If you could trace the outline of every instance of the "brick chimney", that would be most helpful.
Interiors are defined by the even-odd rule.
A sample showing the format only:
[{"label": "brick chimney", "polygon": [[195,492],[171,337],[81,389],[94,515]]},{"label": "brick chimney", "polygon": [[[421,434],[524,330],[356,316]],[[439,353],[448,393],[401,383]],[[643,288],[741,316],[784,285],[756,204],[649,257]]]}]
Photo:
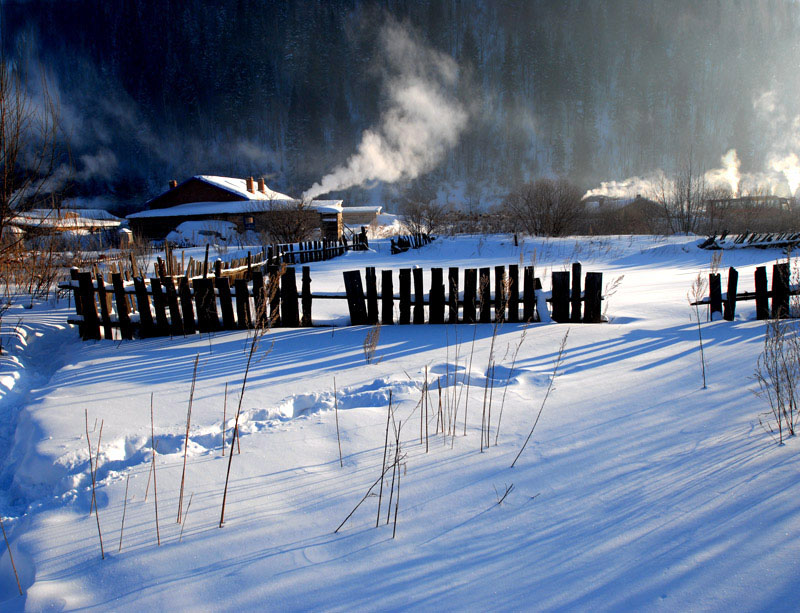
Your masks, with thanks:
[{"label": "brick chimney", "polygon": [[178,185],[177,180],[173,180],[175,179],[169,181],[169,187],[170,189],[174,189]]},{"label": "brick chimney", "polygon": [[262,177],[258,179],[258,191],[264,193],[266,193],[265,179]]},{"label": "brick chimney", "polygon": [[251,176],[246,179],[246,188],[248,192],[253,193],[254,193],[254,181],[252,176]]}]

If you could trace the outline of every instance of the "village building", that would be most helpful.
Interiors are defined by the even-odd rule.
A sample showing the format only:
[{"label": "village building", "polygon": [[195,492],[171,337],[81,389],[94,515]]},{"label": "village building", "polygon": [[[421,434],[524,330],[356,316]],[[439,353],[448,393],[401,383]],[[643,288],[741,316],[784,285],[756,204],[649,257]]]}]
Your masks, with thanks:
[{"label": "village building", "polygon": [[239,234],[264,231],[278,235],[285,226],[300,226],[317,229],[321,237],[337,241],[342,235],[342,202],[338,200],[316,200],[306,203],[268,188],[263,179],[243,179],[202,175],[197,175],[179,184],[175,181],[170,181],[170,189],[149,201],[146,210],[129,215],[128,219],[133,233],[149,240],[163,240],[169,233],[185,222],[216,221],[234,223]]},{"label": "village building", "polygon": [[118,245],[124,220],[102,209],[52,208],[50,209],[33,209],[19,212],[9,219],[4,230],[4,235],[12,235],[26,239],[32,239],[40,237],[58,237],[67,240],[77,240],[101,247]]}]

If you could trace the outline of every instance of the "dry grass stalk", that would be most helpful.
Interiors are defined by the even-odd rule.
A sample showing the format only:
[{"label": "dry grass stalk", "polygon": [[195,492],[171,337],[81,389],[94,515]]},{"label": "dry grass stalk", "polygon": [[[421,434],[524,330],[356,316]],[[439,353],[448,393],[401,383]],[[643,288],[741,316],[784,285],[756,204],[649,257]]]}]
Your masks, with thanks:
[{"label": "dry grass stalk", "polygon": [[511,468],[513,468],[527,445],[537,425],[545,405],[550,393],[560,365],[569,335],[569,330],[568,328],[565,334],[561,341],[550,380],[547,390],[534,423],[523,445],[511,465]]},{"label": "dry grass stalk", "polygon": [[366,363],[371,364],[374,359],[380,336],[381,328],[380,322],[377,322],[367,333],[363,343],[363,349]]},{"label": "dry grass stalk", "polygon": [[[378,479],[376,479],[367,491],[359,502],[351,511],[347,516],[341,523],[334,531],[334,533],[338,533],[338,532],[367,498],[368,498],[375,486],[382,482],[385,476],[388,471],[388,467],[384,467],[384,469]],[[379,510],[379,514],[378,518],[380,518],[380,508]]]},{"label": "dry grass stalk", "polygon": [[334,399],[335,413],[335,417],[337,436],[338,449],[339,451],[340,467],[343,467],[342,453],[340,435],[338,413],[338,400],[336,387],[335,376],[334,379]]},{"label": "dry grass stalk", "polygon": [[[385,433],[385,439],[384,452],[382,464],[382,475],[387,473],[386,462],[388,447],[388,437],[389,425],[391,417],[392,407],[392,391],[390,388],[389,395],[389,404],[387,412],[387,417]],[[378,507],[376,523],[376,528],[379,526],[382,501],[383,479],[381,478],[379,494]]]},{"label": "dry grass stalk", "polygon": [[397,523],[397,518],[399,506],[401,473],[400,466],[401,453],[400,442],[400,433],[402,422],[398,422],[398,427],[396,435],[396,444],[395,442],[396,452],[395,462],[397,469],[397,494],[395,499],[394,520],[392,538],[394,539],[396,535]]},{"label": "dry grass stalk", "polygon": [[223,412],[222,431],[222,456],[225,457],[226,435],[226,420],[227,398],[227,394],[228,384],[226,381],[225,385],[224,400]]},{"label": "dry grass stalk", "polygon": [[129,485],[130,473],[128,473],[126,480],[126,487],[124,499],[123,512],[121,524],[119,544],[118,552],[121,552],[126,512],[128,495],[128,489]]},{"label": "dry grass stalk", "polygon": [[6,533],[1,514],[0,517],[0,529],[2,529],[3,536],[5,542],[16,581],[20,595],[23,595],[23,592],[14,560],[8,539]]},{"label": "dry grass stalk", "polygon": [[186,428],[184,446],[184,452],[182,473],[179,497],[177,519],[177,523],[181,523],[182,511],[182,505],[185,482],[185,475],[188,451],[188,447],[193,397],[195,389],[197,369],[199,360],[199,354],[197,354],[194,363],[192,380],[188,407],[187,414]]},{"label": "dry grass stalk", "polygon": [[160,533],[158,517],[157,492],[157,477],[156,470],[155,449],[154,426],[153,392],[151,392],[150,408],[151,416],[151,433],[152,467],[152,471],[154,494],[155,524],[156,525],[157,539],[158,546],[160,546]]},{"label": "dry grass stalk", "polygon": [[[476,338],[477,326],[473,326],[473,336],[470,355],[469,365],[467,371],[466,394],[464,414],[464,424],[463,435],[466,436],[467,424],[467,418],[469,395],[471,378],[471,374],[475,342]],[[460,403],[460,394],[459,396],[459,405]]]},{"label": "dry grass stalk", "polygon": [[193,491],[190,495],[190,499],[187,505],[186,513],[184,515],[180,533],[179,538],[179,542],[182,542],[182,536],[185,528],[186,520],[187,522],[189,512],[193,498]]},{"label": "dry grass stalk", "polygon": [[706,380],[706,370],[704,356],[704,351],[698,302],[704,298],[708,282],[702,275],[702,273],[698,273],[687,296],[690,306],[694,306],[695,316],[697,324],[701,362],[703,389],[707,389]]},{"label": "dry grass stalk", "polygon": [[[92,486],[92,497],[90,507],[90,515],[94,507],[101,552],[101,559],[104,559],[104,550],[100,525],[98,506],[96,502],[96,476],[92,456],[92,450],[88,427],[88,410],[85,409],[85,419],[86,433],[89,456],[90,471]],[[98,446],[98,459],[99,457],[99,444]]]},{"label": "dry grass stalk", "polygon": [[512,364],[504,388],[501,404],[500,412],[498,418],[498,422],[495,439],[495,447],[498,443],[498,439],[506,395],[506,394],[510,380],[513,375],[516,362],[519,351],[526,337],[527,331],[527,323],[524,327],[520,340],[515,349],[512,360]]}]

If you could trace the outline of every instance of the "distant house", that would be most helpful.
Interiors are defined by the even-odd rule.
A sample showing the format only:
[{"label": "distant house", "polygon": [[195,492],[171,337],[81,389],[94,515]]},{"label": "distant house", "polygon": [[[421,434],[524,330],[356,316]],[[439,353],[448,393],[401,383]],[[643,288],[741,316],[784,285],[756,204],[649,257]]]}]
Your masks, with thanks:
[{"label": "distant house", "polygon": [[115,216],[103,209],[87,209],[53,208],[51,209],[34,209],[17,213],[8,222],[8,227],[16,229],[11,231],[27,238],[33,238],[41,236],[60,236],[67,238],[91,239],[100,246],[116,245],[119,241],[119,232],[124,220]]},{"label": "distant house", "polygon": [[356,226],[369,225],[378,218],[376,217],[382,213],[382,206],[348,206],[342,208],[343,223],[348,226]]},{"label": "distant house", "polygon": [[322,235],[328,238],[338,239],[341,235],[341,201],[314,201],[307,203],[269,189],[263,179],[254,180],[202,175],[197,175],[179,184],[175,181],[170,182],[170,189],[147,203],[148,210],[132,214],[127,217],[134,233],[149,239],[163,239],[185,221],[222,221],[234,223],[240,235],[250,231],[256,231],[281,223],[288,215],[306,217],[309,224],[323,229]]}]

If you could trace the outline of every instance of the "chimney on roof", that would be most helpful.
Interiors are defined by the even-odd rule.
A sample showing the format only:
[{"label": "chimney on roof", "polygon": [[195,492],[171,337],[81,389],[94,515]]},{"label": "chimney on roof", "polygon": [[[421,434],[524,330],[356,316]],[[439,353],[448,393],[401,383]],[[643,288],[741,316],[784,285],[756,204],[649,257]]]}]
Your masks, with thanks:
[{"label": "chimney on roof", "polygon": [[259,192],[266,193],[266,188],[265,181],[263,177],[262,177],[258,179],[258,190]]},{"label": "chimney on roof", "polygon": [[248,192],[253,193],[254,193],[254,184],[253,177],[251,176],[247,178],[246,183],[246,188]]},{"label": "chimney on roof", "polygon": [[171,189],[175,189],[173,188],[177,187],[177,180],[173,180],[175,179],[169,181],[169,188]]}]

